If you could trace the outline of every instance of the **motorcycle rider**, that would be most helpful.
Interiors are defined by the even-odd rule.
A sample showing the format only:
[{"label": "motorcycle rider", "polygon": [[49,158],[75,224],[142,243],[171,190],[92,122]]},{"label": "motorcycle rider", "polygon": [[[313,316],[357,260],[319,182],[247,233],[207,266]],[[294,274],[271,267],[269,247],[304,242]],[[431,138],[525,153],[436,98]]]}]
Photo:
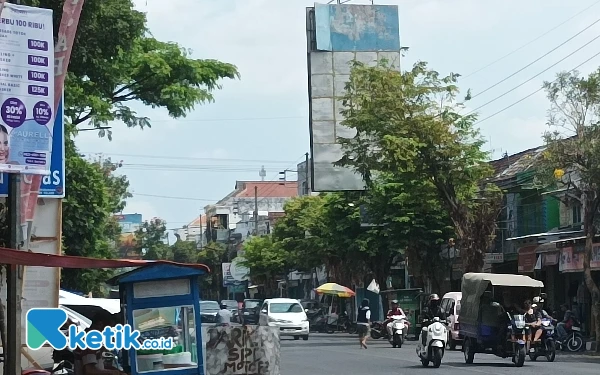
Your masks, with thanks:
[{"label": "motorcycle rider", "polygon": [[[405,315],[403,311],[399,306],[398,300],[393,300],[391,303],[391,309],[389,310],[388,311],[386,315],[386,319],[383,324],[384,326],[384,332],[387,332],[387,326],[394,320],[390,317],[401,315],[405,316]],[[406,322],[403,334],[406,336],[408,329],[407,324],[408,326],[408,321],[406,321]]]},{"label": "motorcycle rider", "polygon": [[571,310],[569,310],[567,304],[561,305],[561,310],[564,314],[563,320],[557,324],[556,328],[557,336],[557,342],[561,343],[568,335],[567,331],[571,329],[575,321],[575,317]]},{"label": "motorcycle rider", "polygon": [[439,317],[440,315],[440,299],[438,295],[436,294],[430,294],[428,302],[426,312],[426,317],[430,320],[428,321],[432,322],[434,317]]},{"label": "motorcycle rider", "polygon": [[217,314],[217,324],[221,326],[229,326],[231,323],[231,319],[233,315],[230,310],[229,310],[225,304],[220,304],[220,309]]}]

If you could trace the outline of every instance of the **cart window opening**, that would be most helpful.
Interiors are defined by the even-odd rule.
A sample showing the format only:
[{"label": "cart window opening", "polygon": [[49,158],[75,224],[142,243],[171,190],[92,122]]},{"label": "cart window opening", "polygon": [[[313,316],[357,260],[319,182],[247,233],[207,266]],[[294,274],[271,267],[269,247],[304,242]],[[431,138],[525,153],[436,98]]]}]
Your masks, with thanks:
[{"label": "cart window opening", "polygon": [[304,311],[301,305],[297,303],[272,303],[270,306],[270,311],[273,313],[297,313],[302,312]]},{"label": "cart window opening", "polygon": [[[174,346],[168,350],[155,350],[151,347],[136,351],[137,371],[142,372],[197,367],[196,331],[194,310],[193,306],[176,306],[172,307],[151,308],[133,311],[133,317],[134,329],[139,330],[143,339],[151,339],[172,338]],[[218,303],[213,301],[202,301],[201,304],[210,306],[216,304],[218,309]],[[206,308],[202,305],[201,309]]]}]

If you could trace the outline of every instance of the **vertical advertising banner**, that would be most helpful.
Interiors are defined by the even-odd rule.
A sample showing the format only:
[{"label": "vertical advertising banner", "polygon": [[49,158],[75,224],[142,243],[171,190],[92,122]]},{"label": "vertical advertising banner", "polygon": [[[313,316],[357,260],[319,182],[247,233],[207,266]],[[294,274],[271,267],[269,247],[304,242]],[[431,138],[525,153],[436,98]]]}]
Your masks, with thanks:
[{"label": "vertical advertising banner", "polygon": [[0,95],[0,172],[8,172],[44,175],[50,173],[50,160],[55,112],[54,99],[54,47],[52,10],[17,5],[6,2],[0,20]]},{"label": "vertical advertising banner", "polygon": [[[54,122],[52,141],[52,151],[50,161],[50,174],[41,177],[41,185],[39,195],[42,198],[65,198],[65,170],[64,117],[63,102],[61,99]],[[0,173],[0,197],[8,197],[8,189],[9,181],[7,173]],[[30,181],[31,176],[22,176]],[[23,183],[23,189],[25,184]]]}]

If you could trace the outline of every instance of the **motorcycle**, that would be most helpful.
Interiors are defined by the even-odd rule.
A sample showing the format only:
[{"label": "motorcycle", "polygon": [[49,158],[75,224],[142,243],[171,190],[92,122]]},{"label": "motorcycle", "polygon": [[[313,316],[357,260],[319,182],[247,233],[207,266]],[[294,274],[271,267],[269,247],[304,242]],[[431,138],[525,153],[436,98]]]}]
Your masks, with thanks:
[{"label": "motorcycle", "polygon": [[585,344],[585,340],[582,334],[579,322],[574,320],[573,324],[567,335],[564,339],[560,341],[556,341],[558,348],[564,351],[576,352],[583,351]]},{"label": "motorcycle", "polygon": [[434,317],[432,322],[429,324],[428,320],[424,320],[423,325],[427,324],[421,331],[417,345],[416,352],[420,359],[423,366],[427,367],[431,361],[434,368],[439,368],[441,364],[448,335],[446,326],[440,322],[439,317]]},{"label": "motorcycle", "polygon": [[395,348],[401,348],[405,340],[405,331],[407,327],[406,316],[404,315],[394,315],[389,318],[393,320],[387,325],[387,331],[388,339],[391,345]]},{"label": "motorcycle", "polygon": [[371,323],[370,334],[372,339],[388,338],[387,337],[387,333],[384,329],[383,322],[373,322]]},{"label": "motorcycle", "polygon": [[507,314],[511,322],[508,328],[509,333],[510,337],[510,341],[512,344],[512,358],[513,362],[517,367],[521,367],[524,365],[526,354],[526,346],[525,339],[527,327],[526,326],[524,315],[518,314],[512,316],[512,318],[508,312]]},{"label": "motorcycle", "polygon": [[554,330],[555,328],[550,319],[542,319],[541,325],[538,329],[544,330],[543,331],[540,342],[531,344],[533,351],[530,351],[529,356],[532,361],[536,361],[537,358],[541,356],[545,356],[549,362],[554,362],[556,355],[556,343],[554,337]]},{"label": "motorcycle", "polygon": [[72,375],[74,374],[73,365],[67,361],[62,361],[59,363],[54,365],[53,368],[40,369],[32,368],[22,370],[21,374],[24,375]]}]

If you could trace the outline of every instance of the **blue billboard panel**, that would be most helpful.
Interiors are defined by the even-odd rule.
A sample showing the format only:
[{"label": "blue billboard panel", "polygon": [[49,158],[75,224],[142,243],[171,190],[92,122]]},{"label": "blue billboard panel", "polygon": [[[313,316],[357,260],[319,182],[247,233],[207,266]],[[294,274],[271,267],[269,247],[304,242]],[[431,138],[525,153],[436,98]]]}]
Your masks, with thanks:
[{"label": "blue billboard panel", "polygon": [[399,21],[398,6],[392,5],[361,5],[339,4],[315,4],[316,49],[321,51],[344,52],[395,51],[400,51]]},{"label": "blue billboard panel", "polygon": [[[63,109],[64,95],[59,104],[54,123],[52,141],[52,147],[50,169],[50,174],[43,176],[40,190],[39,197],[44,198],[65,198],[65,155],[64,132],[64,107]],[[8,173],[0,173],[0,197],[8,197]]]},{"label": "blue billboard panel", "polygon": [[142,214],[125,214],[113,215],[116,219],[121,227],[122,233],[132,233],[139,229],[142,224]]}]

